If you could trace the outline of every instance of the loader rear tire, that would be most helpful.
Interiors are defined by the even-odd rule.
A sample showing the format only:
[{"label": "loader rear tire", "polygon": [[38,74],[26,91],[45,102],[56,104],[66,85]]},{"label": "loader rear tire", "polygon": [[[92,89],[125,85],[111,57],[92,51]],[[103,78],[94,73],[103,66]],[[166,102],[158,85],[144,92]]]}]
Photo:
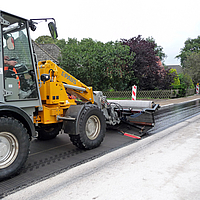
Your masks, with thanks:
[{"label": "loader rear tire", "polygon": [[80,115],[78,125],[79,134],[77,135],[69,135],[70,137],[70,139],[74,145],[81,149],[92,149],[98,147],[102,142],[104,138],[106,130],[106,123],[105,118],[102,112],[96,105],[92,104],[87,104],[83,109]]},{"label": "loader rear tire", "polygon": [[3,180],[17,173],[22,167],[25,163],[27,159],[29,153],[29,149],[30,143],[29,136],[27,132],[27,130],[23,125],[22,123],[15,119],[8,117],[9,118],[4,117],[0,117],[0,180]]},{"label": "loader rear tire", "polygon": [[38,134],[38,140],[44,140],[42,141],[49,140],[56,138],[56,137],[59,133],[61,129],[60,125],[58,124],[51,124],[49,125],[45,125],[41,126],[38,130],[37,128]]}]

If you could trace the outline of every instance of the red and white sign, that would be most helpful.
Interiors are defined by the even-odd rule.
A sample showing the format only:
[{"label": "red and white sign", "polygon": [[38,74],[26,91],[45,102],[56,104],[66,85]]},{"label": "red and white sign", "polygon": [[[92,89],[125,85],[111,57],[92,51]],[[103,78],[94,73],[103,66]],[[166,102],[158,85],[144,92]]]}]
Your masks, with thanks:
[{"label": "red and white sign", "polygon": [[197,83],[196,88],[196,94],[199,94],[199,83]]},{"label": "red and white sign", "polygon": [[137,86],[133,85],[135,86],[132,86],[132,100],[136,100],[136,98]]}]

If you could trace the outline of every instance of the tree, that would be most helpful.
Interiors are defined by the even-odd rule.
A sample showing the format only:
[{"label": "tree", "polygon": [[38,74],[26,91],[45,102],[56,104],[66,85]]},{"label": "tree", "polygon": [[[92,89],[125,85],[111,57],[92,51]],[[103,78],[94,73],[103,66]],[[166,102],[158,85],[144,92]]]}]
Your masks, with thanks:
[{"label": "tree", "polygon": [[185,84],[187,90],[188,89],[194,89],[195,88],[191,77],[190,78],[190,74],[189,76],[186,72],[179,74],[180,84]]},{"label": "tree", "polygon": [[36,43],[41,44],[55,44],[61,49],[65,47],[66,43],[65,39],[59,39],[61,40],[56,39],[51,38],[53,37],[48,36],[39,36],[35,41]]},{"label": "tree", "polygon": [[190,38],[185,41],[184,46],[181,50],[181,53],[175,58],[179,58],[183,67],[183,73],[181,79],[180,79],[185,88],[194,88],[194,84],[196,85],[200,80],[199,81],[200,73],[200,36],[198,36],[198,37],[194,39],[190,39]]},{"label": "tree", "polygon": [[184,97],[186,93],[186,90],[189,89],[194,89],[194,87],[191,77],[186,73],[182,73],[178,75],[176,69],[172,69],[174,68],[170,69],[170,73],[174,73],[175,74],[174,81],[172,84],[173,89],[177,89],[179,90],[178,97]]},{"label": "tree", "polygon": [[[158,58],[157,56],[159,52],[159,50],[161,54],[162,52],[161,48],[158,48],[158,46],[152,38],[146,40],[141,37],[141,35],[136,36],[138,37],[134,37],[128,40],[126,39],[122,39],[121,41],[123,45],[126,45],[130,47],[130,53],[135,53],[134,57],[135,61],[131,67],[129,68],[132,70],[139,81],[139,88],[143,90],[153,90],[156,88],[165,88],[169,86],[165,85],[169,82],[168,81],[162,82],[164,81],[161,82],[165,76],[171,76],[167,72],[158,65]],[[129,83],[129,86],[133,85],[133,81]],[[164,58],[165,54],[163,52],[162,57]],[[172,80],[171,78],[167,80]]]},{"label": "tree", "polygon": [[[47,36],[39,36],[35,41],[36,43],[41,44],[54,44],[55,42],[55,41],[52,37],[45,35]],[[57,39],[56,40],[57,42]]]},{"label": "tree", "polygon": [[191,77],[194,84],[196,85],[200,80],[200,52],[198,53],[199,52],[194,52],[192,53],[187,55],[185,60],[184,63],[184,73],[186,73]]},{"label": "tree", "polygon": [[61,39],[59,40],[55,40],[55,44],[61,49],[65,48],[66,43],[65,39]]},{"label": "tree", "polygon": [[173,71],[170,71],[170,69],[164,69],[164,68],[160,70],[159,77],[158,82],[157,80],[158,87],[154,88],[157,89],[169,90],[172,89],[174,81],[175,81],[175,77],[177,76],[177,73]]},{"label": "tree", "polygon": [[107,90],[111,87],[116,90],[123,90],[127,88],[127,82],[131,80],[135,80],[134,72],[129,70],[129,66],[133,64],[134,60],[133,53],[131,54],[128,46],[124,46],[119,42],[112,42],[104,43],[97,41],[92,40],[91,38],[83,39],[79,42],[74,37],[73,39],[69,38],[67,43],[65,47],[61,51],[62,55],[62,59],[60,61],[61,66],[67,71],[80,80],[89,86],[90,85],[96,90]]},{"label": "tree", "polygon": [[155,41],[156,40],[152,37],[148,37],[147,39],[146,37],[146,41],[153,42],[151,43],[155,44],[154,48],[154,52],[156,52],[156,56],[158,56],[163,63],[164,61],[164,59],[168,57],[167,56],[163,51],[163,47],[159,46],[158,45]]},{"label": "tree", "polygon": [[174,81],[171,85],[174,87],[179,87],[180,85],[180,81],[179,77],[177,73],[177,70],[172,68],[172,69],[169,70],[170,73],[174,73],[175,77],[174,75]]},{"label": "tree", "polygon": [[173,79],[172,74],[165,70],[158,63],[158,59],[157,55],[160,55],[162,60],[166,56],[163,52],[161,47],[156,44],[153,38],[144,39],[139,36],[128,40],[124,39],[120,41],[103,43],[98,41],[95,41],[90,38],[79,41],[75,38],[68,38],[68,41],[63,40],[54,40],[49,36],[41,36],[36,39],[36,42],[41,44],[54,43],[58,45],[61,49],[60,65],[67,71],[86,84],[92,86],[96,90],[108,90],[111,88],[115,90],[131,90],[132,85],[137,84],[139,88],[144,90],[163,89],[168,89],[170,86]]},{"label": "tree", "polygon": [[179,59],[180,59],[181,63],[182,66],[185,67],[185,63],[184,63],[187,59],[187,57],[191,55],[193,53],[199,53],[200,51],[200,36],[196,37],[198,38],[192,39],[188,38],[185,42],[184,44],[185,46],[181,49],[180,53],[181,52],[180,54],[175,57]]}]

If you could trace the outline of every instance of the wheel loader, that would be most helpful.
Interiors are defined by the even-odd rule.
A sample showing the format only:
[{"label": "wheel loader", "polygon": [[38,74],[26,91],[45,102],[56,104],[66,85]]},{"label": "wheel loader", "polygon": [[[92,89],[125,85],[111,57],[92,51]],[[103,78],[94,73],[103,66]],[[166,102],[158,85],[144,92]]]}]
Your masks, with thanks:
[{"label": "wheel loader", "polygon": [[138,128],[148,125],[153,126],[154,120],[145,123],[142,117],[137,123],[130,120],[130,118],[146,113],[152,115],[158,109],[159,105],[149,102],[135,101],[124,101],[112,102],[108,101],[101,91],[93,91],[92,87],[89,87],[77,79],[50,60],[38,61],[31,42],[30,31],[35,31],[38,20],[47,22],[52,38],[57,38],[56,22],[53,18],[37,19],[28,20],[0,10],[0,33],[1,37],[0,42],[0,89],[1,93],[0,98],[0,181],[13,176],[22,168],[26,161],[29,153],[30,141],[34,138],[41,140],[47,140],[55,138],[61,132],[68,134],[73,144],[77,147],[83,149],[92,149],[98,147],[102,142],[105,136],[106,128],[110,126],[114,127],[122,123]]}]

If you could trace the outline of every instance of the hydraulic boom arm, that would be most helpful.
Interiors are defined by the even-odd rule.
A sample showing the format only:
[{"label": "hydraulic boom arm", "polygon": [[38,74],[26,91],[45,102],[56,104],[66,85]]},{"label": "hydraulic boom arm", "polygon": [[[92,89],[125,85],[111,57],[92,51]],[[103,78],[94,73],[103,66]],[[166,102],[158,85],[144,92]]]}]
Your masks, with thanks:
[{"label": "hydraulic boom arm", "polygon": [[89,101],[94,104],[94,100],[92,87],[89,87],[87,86],[77,79],[51,61],[49,60],[45,61],[41,61],[38,63],[40,74],[40,75],[44,74],[49,75],[49,78],[50,82],[56,82],[63,83],[63,84],[66,89],[66,91],[72,95],[76,95],[75,96],[83,101]]}]

